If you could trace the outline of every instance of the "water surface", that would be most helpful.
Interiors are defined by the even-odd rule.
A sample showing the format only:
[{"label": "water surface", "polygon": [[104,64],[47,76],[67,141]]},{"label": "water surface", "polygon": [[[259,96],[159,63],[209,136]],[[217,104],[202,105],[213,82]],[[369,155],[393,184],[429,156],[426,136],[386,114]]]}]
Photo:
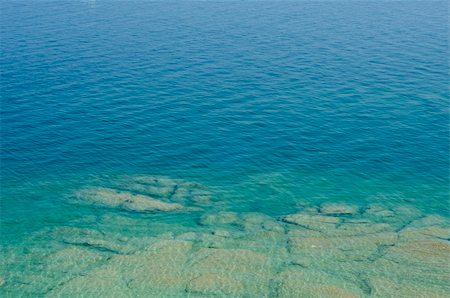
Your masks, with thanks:
[{"label": "water surface", "polygon": [[[115,296],[208,297],[212,295],[236,297],[357,296],[438,297],[448,291],[448,268],[442,266],[449,254],[449,129],[448,4],[444,1],[391,1],[157,2],[2,2],[1,7],[1,151],[1,232],[2,258],[0,290],[7,297],[42,296]],[[146,199],[174,205],[157,208]],[[425,268],[414,275],[411,268]],[[139,272],[143,260],[151,260]]]}]

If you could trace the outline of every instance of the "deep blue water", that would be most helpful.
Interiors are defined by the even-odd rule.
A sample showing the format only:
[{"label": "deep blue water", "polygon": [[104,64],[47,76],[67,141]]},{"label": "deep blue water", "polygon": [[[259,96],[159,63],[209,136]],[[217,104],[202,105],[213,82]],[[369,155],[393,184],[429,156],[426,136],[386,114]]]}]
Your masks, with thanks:
[{"label": "deep blue water", "polygon": [[2,2],[1,34],[2,38],[2,178],[6,188],[10,182],[82,172],[103,174],[120,171],[139,171],[176,174],[181,176],[202,175],[233,179],[250,172],[297,171],[321,176],[331,172],[367,179],[381,178],[388,183],[404,183],[408,189],[429,183],[431,193],[438,198],[430,204],[441,209],[447,205],[448,149],[448,11],[445,2],[412,1],[398,2],[201,2],[114,2],[79,1],[54,3],[30,2]]},{"label": "deep blue water", "polygon": [[[447,1],[188,1],[150,2],[64,1],[52,2],[30,1],[0,1],[1,49],[1,242],[19,251],[34,241],[27,238],[32,232],[68,224],[76,226],[90,215],[107,215],[115,211],[72,204],[68,197],[78,189],[93,185],[105,185],[124,175],[162,175],[208,185],[218,205],[204,207],[209,210],[222,209],[241,212],[254,211],[277,217],[294,212],[299,205],[342,202],[364,207],[374,202],[390,208],[406,205],[415,207],[425,214],[449,215],[449,14]],[[145,220],[171,222],[195,228],[201,213],[149,216]]]}]

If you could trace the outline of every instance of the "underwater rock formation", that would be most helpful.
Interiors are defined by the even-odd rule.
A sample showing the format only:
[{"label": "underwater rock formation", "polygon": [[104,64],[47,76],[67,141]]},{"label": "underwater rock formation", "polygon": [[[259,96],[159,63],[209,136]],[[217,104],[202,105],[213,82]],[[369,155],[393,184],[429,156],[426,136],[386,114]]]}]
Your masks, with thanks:
[{"label": "underwater rock formation", "polygon": [[327,204],[322,204],[320,207],[320,213],[327,215],[354,215],[358,213],[358,209],[357,206],[347,205],[343,204],[329,203],[325,203]]},{"label": "underwater rock formation", "polygon": [[200,205],[209,203],[211,198],[211,194],[207,187],[201,184],[193,182],[188,182],[178,179],[173,179],[168,177],[162,176],[130,175],[132,176],[124,176],[112,182],[112,187],[122,190],[126,190],[134,193],[146,195],[159,199],[186,204],[198,204]]},{"label": "underwater rock formation", "polygon": [[184,207],[177,203],[169,203],[161,201],[145,195],[134,194],[126,191],[120,191],[108,188],[91,188],[78,191],[76,194],[77,199],[88,204],[91,204],[104,207],[119,209],[136,212],[161,211],[173,211],[182,209]]},{"label": "underwater rock formation", "polygon": [[[413,207],[357,206],[342,204],[323,204],[311,205],[294,213],[277,216],[256,212],[235,212],[210,202],[205,212],[189,212],[198,202],[193,198],[196,188],[206,194],[205,187],[173,179],[139,176],[111,182],[120,188],[85,188],[77,192],[76,200],[95,210],[94,214],[40,230],[29,235],[28,247],[7,246],[0,261],[0,294],[4,297],[28,296],[51,297],[241,297],[446,297],[449,291],[450,224],[448,218],[438,215],[424,215]],[[170,211],[184,210],[183,217],[171,217]],[[131,179],[137,185],[127,184]]]}]

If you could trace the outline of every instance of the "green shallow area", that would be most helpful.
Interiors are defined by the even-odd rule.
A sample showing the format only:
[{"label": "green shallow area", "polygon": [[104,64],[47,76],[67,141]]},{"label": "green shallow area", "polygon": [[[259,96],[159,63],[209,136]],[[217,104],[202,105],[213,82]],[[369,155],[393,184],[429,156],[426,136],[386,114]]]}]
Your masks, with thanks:
[{"label": "green shallow area", "polygon": [[[2,241],[0,292],[1,297],[446,297],[449,292],[450,221],[447,217],[422,210],[411,204],[351,203],[347,201],[317,201],[298,198],[292,194],[291,205],[283,215],[279,212],[263,212],[232,208],[240,199],[225,201],[218,187],[162,176],[123,175],[106,179],[92,179],[72,189],[60,190],[59,199],[62,203],[59,216],[78,210],[74,215],[58,222],[50,222],[20,236],[20,241]],[[256,189],[269,179],[271,188],[277,188],[276,180],[283,181],[282,175],[266,175],[258,179],[253,177],[240,185],[252,185]],[[12,222],[2,227],[13,227]]]}]

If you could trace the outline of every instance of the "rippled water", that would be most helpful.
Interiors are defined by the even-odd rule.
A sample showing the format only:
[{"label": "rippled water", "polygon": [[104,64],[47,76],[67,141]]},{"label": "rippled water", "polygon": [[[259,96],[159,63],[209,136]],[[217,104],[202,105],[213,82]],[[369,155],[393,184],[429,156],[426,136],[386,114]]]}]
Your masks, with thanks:
[{"label": "rippled water", "polygon": [[448,263],[449,252],[449,131],[448,2],[408,1],[190,2],[1,2],[1,239],[0,294],[7,297],[47,296],[74,297],[213,297],[443,297],[450,291]]}]

